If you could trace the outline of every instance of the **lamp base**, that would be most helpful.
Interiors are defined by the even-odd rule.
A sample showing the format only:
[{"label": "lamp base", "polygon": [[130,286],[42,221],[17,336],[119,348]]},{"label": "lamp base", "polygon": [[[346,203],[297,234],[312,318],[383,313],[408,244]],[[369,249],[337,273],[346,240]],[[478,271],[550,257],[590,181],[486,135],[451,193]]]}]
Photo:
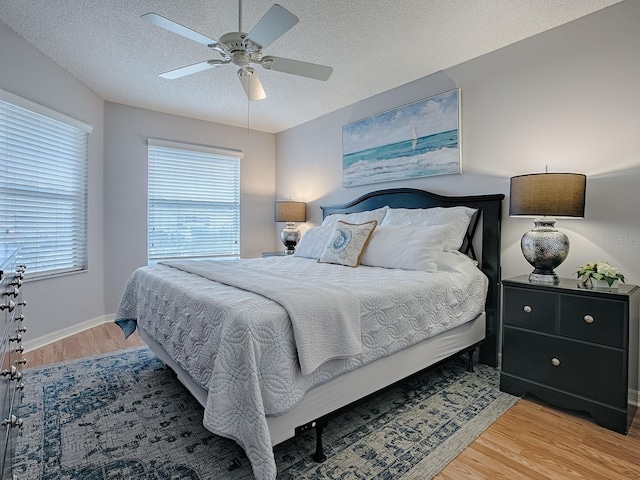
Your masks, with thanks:
[{"label": "lamp base", "polygon": [[555,284],[559,283],[559,279],[553,270],[557,267],[565,260],[569,252],[569,239],[564,233],[560,232],[555,229],[555,219],[548,217],[534,219],[535,228],[523,235],[521,239],[521,249],[526,260],[534,267],[534,271],[530,274],[529,278],[530,282],[541,283],[550,283]]},{"label": "lamp base", "polygon": [[286,254],[292,254],[295,252],[295,248],[300,239],[300,232],[295,226],[295,222],[287,222],[285,228],[281,231],[280,236],[282,242],[286,249]]},{"label": "lamp base", "polygon": [[538,273],[534,270],[529,276],[529,281],[532,283],[540,283],[555,284],[559,284],[560,280],[556,273],[552,271],[551,273]]}]

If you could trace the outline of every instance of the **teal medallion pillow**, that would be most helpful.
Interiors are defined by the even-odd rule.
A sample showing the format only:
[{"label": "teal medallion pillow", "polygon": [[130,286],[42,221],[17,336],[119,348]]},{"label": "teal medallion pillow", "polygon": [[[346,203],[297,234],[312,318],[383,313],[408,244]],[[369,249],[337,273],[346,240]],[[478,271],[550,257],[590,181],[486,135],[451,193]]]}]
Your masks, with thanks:
[{"label": "teal medallion pillow", "polygon": [[342,221],[337,221],[334,230],[319,260],[322,263],[330,263],[356,267],[360,264],[360,258],[378,222],[374,220],[359,224],[353,224]]}]

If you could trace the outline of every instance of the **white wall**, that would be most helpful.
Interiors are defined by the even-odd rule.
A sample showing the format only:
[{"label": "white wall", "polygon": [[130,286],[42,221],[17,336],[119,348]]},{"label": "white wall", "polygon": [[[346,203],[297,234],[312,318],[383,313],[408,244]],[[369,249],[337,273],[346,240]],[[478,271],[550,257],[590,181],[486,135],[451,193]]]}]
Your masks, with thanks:
[{"label": "white wall", "polygon": [[104,174],[105,196],[105,218],[106,312],[114,314],[127,279],[136,268],[147,265],[147,139],[151,138],[207,145],[241,150],[245,153],[241,165],[241,257],[258,257],[261,251],[274,250],[276,226],[274,222],[275,180],[275,135],[268,133],[260,132],[162,113],[106,102],[105,107],[105,161]]},{"label": "white wall", "polygon": [[52,279],[34,281],[23,285],[27,306],[24,311],[28,331],[25,338],[37,338],[104,315],[103,198],[103,101],[88,88],[30,45],[0,21],[0,88],[94,126],[93,132],[89,136],[88,211],[89,271]]},{"label": "white wall", "polygon": [[[620,267],[631,283],[640,284],[640,114],[640,56],[637,51],[640,40],[640,2],[626,1],[552,30],[358,103],[276,135],[277,157],[276,195],[310,202],[308,226],[322,221],[319,205],[339,203],[355,198],[366,191],[403,186],[423,189],[445,194],[509,193],[509,177],[519,174],[548,171],[585,173],[588,177],[585,220],[558,220],[557,227],[569,235],[571,242],[569,258],[556,270],[561,276],[571,278],[577,266],[592,260],[605,259]],[[461,88],[463,174],[442,176],[348,188],[341,188],[341,128],[347,123],[448,90],[457,87]],[[508,197],[503,204],[504,217],[502,238],[503,278],[528,273],[533,270],[522,256],[519,243],[522,234],[533,227],[531,219],[508,218]]]}]

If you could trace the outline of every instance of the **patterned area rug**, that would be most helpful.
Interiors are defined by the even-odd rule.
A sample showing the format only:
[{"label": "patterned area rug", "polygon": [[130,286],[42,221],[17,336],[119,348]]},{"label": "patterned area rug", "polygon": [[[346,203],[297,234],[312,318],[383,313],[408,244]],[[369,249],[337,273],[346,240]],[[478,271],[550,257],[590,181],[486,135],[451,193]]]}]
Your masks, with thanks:
[{"label": "patterned area rug", "polygon": [[[141,480],[178,479],[253,479],[249,462],[240,447],[232,441],[213,435],[202,426],[203,411],[200,405],[147,347],[92,358],[25,370],[26,386],[20,412],[25,424],[17,439],[17,477],[25,479]],[[329,423],[322,437],[328,460],[320,465],[310,460],[316,444],[314,433],[309,432],[276,446],[275,453],[279,479],[428,479],[434,476],[518,399],[498,390],[499,372],[481,364],[474,373],[466,372],[464,359],[457,359],[411,379]]]}]

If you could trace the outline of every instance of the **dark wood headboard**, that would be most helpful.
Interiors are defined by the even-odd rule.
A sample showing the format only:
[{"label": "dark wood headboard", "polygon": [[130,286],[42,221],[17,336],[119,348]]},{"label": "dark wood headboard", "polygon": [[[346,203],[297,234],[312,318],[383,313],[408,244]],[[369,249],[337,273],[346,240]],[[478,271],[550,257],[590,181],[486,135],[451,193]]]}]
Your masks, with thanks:
[{"label": "dark wood headboard", "polygon": [[[471,221],[461,251],[479,262],[479,266],[489,279],[489,285],[486,303],[487,327],[486,338],[480,349],[480,362],[493,366],[498,366],[498,334],[500,326],[500,298],[501,284],[500,243],[501,215],[503,194],[450,197],[416,189],[406,188],[397,188],[370,192],[346,204],[320,207],[323,211],[323,218],[331,214],[359,212],[388,206],[392,208],[421,208],[465,206],[479,210]],[[477,259],[472,241],[481,223],[481,256]]]}]

